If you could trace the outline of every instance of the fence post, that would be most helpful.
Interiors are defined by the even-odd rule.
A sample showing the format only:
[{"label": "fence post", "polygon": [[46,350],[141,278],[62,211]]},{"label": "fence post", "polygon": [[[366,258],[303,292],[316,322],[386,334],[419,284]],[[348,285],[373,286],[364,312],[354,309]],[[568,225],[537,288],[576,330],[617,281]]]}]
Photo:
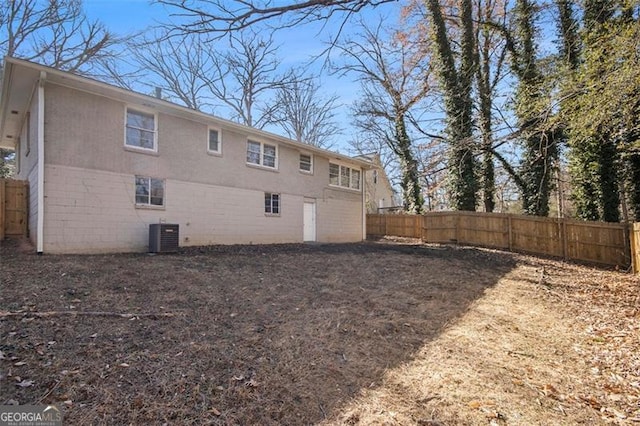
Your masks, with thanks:
[{"label": "fence post", "polygon": [[632,258],[632,270],[634,274],[640,274],[640,238],[639,240],[640,232],[640,223],[634,223],[629,225],[630,227],[630,254]]},{"label": "fence post", "polygon": [[636,269],[634,265],[634,238],[633,240],[634,232],[634,228],[633,223],[628,222],[624,224],[623,232],[623,236],[625,247],[625,256],[628,255],[630,260],[629,265],[633,273],[635,273]]},{"label": "fence post", "polygon": [[509,251],[512,252],[513,250],[513,234],[512,221],[512,217],[510,214],[507,216],[508,238],[508,243]]},{"label": "fence post", "polygon": [[384,229],[384,234],[385,236],[388,235],[388,228],[387,219],[387,215],[383,215]]}]

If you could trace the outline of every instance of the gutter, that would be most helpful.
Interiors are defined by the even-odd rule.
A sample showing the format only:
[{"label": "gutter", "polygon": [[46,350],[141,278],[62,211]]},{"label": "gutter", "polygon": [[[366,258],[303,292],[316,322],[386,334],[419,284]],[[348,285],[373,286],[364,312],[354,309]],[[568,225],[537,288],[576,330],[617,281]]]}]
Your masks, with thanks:
[{"label": "gutter", "polygon": [[366,206],[366,190],[367,186],[366,175],[366,170],[363,170],[362,175],[362,201],[361,205],[362,213],[362,241],[365,241],[367,239],[366,230],[366,219],[367,215]]}]

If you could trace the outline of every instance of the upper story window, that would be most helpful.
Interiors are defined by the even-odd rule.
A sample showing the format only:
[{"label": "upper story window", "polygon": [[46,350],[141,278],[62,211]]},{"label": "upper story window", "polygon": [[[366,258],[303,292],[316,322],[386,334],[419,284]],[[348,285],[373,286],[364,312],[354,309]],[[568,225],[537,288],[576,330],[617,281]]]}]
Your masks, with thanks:
[{"label": "upper story window", "polygon": [[309,154],[301,153],[299,157],[299,170],[303,172],[312,173],[313,171],[313,158],[311,154]]},{"label": "upper story window", "polygon": [[155,151],[157,150],[157,122],[155,114],[141,111],[130,108],[126,108],[126,125],[125,146]]},{"label": "upper story window", "polygon": [[208,128],[208,144],[207,148],[210,153],[221,154],[221,143],[222,145],[221,137],[221,133],[220,129],[214,128]]},{"label": "upper story window", "polygon": [[360,190],[361,180],[361,171],[357,169],[351,168],[346,166],[333,163],[329,163],[329,180],[330,185],[353,189],[356,190]]},{"label": "upper story window", "polygon": [[164,180],[149,177],[137,176],[135,178],[135,199],[137,205],[148,206],[158,206],[160,207],[164,205]]},{"label": "upper story window", "polygon": [[277,168],[277,146],[261,142],[250,140],[247,141],[247,155],[246,159],[247,163],[258,165],[270,168]]}]

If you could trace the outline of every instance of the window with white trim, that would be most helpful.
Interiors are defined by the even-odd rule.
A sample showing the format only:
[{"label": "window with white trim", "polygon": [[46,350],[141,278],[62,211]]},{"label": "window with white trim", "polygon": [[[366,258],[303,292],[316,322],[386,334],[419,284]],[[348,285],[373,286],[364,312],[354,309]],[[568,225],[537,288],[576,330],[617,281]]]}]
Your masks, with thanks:
[{"label": "window with white trim", "polygon": [[299,170],[303,172],[310,173],[314,172],[313,171],[313,158],[311,154],[304,153],[300,153],[299,160]]},{"label": "window with white trim", "polygon": [[265,214],[274,215],[280,215],[280,194],[274,193],[265,193]]},{"label": "window with white trim", "polygon": [[357,190],[360,190],[361,180],[361,171],[350,167],[333,163],[329,163],[329,181],[330,185]]},{"label": "window with white trim", "polygon": [[247,155],[246,159],[247,163],[258,165],[270,168],[277,168],[277,146],[261,142],[251,140],[247,140]]},{"label": "window with white trim", "polygon": [[125,145],[129,147],[155,151],[157,150],[157,139],[156,114],[145,112],[127,107],[126,112],[125,137]]},{"label": "window with white trim", "polygon": [[220,129],[216,128],[208,128],[208,143],[207,148],[210,153],[221,154],[221,143],[222,145],[221,137],[221,133]]},{"label": "window with white trim", "polygon": [[340,167],[338,164],[330,163],[329,168],[330,185],[340,186],[339,185]]},{"label": "window with white trim", "polygon": [[137,176],[135,178],[135,199],[136,205],[149,206],[164,206],[164,180],[149,177]]}]

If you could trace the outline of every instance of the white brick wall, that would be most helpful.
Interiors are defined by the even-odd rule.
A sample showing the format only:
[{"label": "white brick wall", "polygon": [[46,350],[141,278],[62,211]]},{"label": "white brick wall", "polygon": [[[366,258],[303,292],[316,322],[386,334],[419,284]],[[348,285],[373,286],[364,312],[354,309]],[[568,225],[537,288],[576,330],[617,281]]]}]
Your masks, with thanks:
[{"label": "white brick wall", "polygon": [[[282,243],[303,242],[303,196],[281,193],[281,215],[276,217],[264,215],[264,192],[171,180],[166,180],[165,209],[135,208],[134,176],[130,175],[68,167],[48,165],[46,169],[45,220],[45,252],[85,253],[147,250],[149,224],[162,222],[180,224],[180,246],[216,244]],[[326,242],[361,241],[359,230],[361,210],[337,191],[328,191],[326,198],[317,200],[318,240]]]}]

